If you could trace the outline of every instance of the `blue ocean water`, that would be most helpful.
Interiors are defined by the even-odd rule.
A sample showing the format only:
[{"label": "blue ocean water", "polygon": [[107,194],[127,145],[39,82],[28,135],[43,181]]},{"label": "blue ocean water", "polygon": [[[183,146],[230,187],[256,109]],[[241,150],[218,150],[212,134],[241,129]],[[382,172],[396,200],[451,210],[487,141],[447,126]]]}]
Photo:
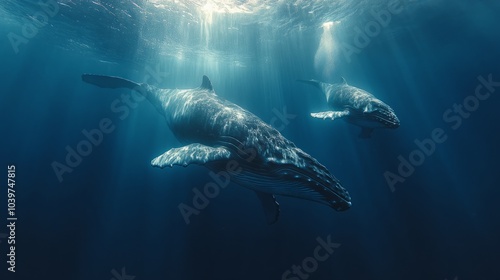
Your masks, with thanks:
[{"label": "blue ocean water", "polygon": [[[123,0],[64,0],[20,1],[7,0],[0,3],[1,105],[1,224],[0,231],[1,279],[243,279],[463,279],[500,279],[500,222],[498,164],[500,82],[500,2],[491,0],[473,1],[326,1],[215,0],[211,1]],[[267,225],[261,205],[252,191],[231,183],[186,223],[178,207],[182,203],[193,206],[195,191],[214,181],[207,168],[195,165],[162,169],[153,168],[149,161],[171,148],[181,146],[152,105],[132,98],[127,90],[100,89],[81,82],[81,73],[113,75],[166,88],[192,88],[200,85],[204,74],[210,78],[218,95],[252,112],[327,167],[342,182],[352,197],[352,208],[342,213],[317,203],[280,196],[281,216],[275,225]],[[330,121],[313,119],[308,114],[328,109],[324,97],[317,89],[297,82],[297,78],[335,82],[342,76],[351,84],[370,92],[394,108],[402,124],[397,130],[378,129],[370,139],[358,138],[359,128],[340,120]],[[10,255],[7,167],[15,165],[15,273],[8,271]],[[82,144],[95,129],[101,129],[102,139],[89,147]],[[336,246],[321,251],[327,259],[319,259],[315,248],[329,240]],[[80,148],[87,155],[76,158],[67,154]],[[68,168],[61,174],[54,170],[55,162]]]}]

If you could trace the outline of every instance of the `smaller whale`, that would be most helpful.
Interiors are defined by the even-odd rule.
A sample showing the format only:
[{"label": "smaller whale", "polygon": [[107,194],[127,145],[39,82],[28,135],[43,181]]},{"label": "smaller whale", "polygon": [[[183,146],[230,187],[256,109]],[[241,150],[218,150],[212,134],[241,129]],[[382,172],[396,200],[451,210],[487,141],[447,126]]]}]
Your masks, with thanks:
[{"label": "smaller whale", "polygon": [[362,128],[360,135],[361,138],[369,138],[375,128],[387,128],[394,129],[400,127],[400,122],[392,108],[380,100],[375,97],[370,93],[364,90],[347,84],[343,77],[341,82],[332,84],[322,82],[315,80],[297,80],[300,82],[312,85],[320,89],[326,96],[328,106],[333,110],[329,111],[315,113],[311,113],[312,117],[323,119],[329,119],[333,120],[338,118],[342,118],[348,122]]}]

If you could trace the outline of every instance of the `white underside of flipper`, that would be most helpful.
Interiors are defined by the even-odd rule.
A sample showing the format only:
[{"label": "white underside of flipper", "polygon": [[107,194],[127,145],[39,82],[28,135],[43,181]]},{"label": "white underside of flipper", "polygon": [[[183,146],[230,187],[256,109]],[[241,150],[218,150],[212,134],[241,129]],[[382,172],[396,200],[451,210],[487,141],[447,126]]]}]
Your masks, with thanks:
[{"label": "white underside of flipper", "polygon": [[315,113],[311,113],[311,116],[315,118],[325,119],[329,119],[333,120],[337,118],[341,118],[346,116],[349,115],[349,111],[347,110],[343,111],[328,111]]},{"label": "white underside of flipper", "polygon": [[211,161],[224,160],[230,158],[230,152],[226,148],[220,147],[216,148],[196,143],[177,148],[173,148],[169,150],[163,154],[155,158],[151,162],[151,166],[162,168],[167,167],[171,167],[174,165],[186,166],[190,164],[204,164]]}]

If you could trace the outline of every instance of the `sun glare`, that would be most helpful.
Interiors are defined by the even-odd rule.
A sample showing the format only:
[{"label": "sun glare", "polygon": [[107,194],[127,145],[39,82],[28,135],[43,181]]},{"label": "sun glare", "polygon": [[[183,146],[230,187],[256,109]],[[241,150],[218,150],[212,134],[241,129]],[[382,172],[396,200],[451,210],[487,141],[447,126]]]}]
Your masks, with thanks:
[{"label": "sun glare", "polygon": [[148,0],[148,2],[160,7],[166,7],[175,8],[175,6],[180,7],[197,7],[202,12],[210,14],[210,13],[229,14],[247,14],[254,13],[262,9],[267,9],[269,8],[263,0],[252,0],[244,1],[244,3],[240,0],[187,0],[183,1],[179,0]]}]

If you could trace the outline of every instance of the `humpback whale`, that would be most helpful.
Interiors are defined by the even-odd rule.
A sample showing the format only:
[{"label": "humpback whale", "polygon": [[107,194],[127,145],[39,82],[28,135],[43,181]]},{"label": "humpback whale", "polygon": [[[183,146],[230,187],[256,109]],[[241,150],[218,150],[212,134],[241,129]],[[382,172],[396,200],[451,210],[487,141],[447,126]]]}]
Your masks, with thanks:
[{"label": "humpback whale", "polygon": [[343,77],[340,83],[331,84],[322,82],[315,80],[297,80],[300,82],[312,85],[320,89],[325,94],[328,106],[333,110],[329,111],[315,113],[311,113],[312,117],[323,119],[329,119],[333,120],[338,118],[342,118],[348,122],[361,127],[362,129],[359,136],[363,138],[369,138],[375,128],[389,128],[394,129],[400,127],[400,122],[392,108],[380,100],[375,97],[370,93],[364,90],[347,84],[346,80]]},{"label": "humpback whale", "polygon": [[83,74],[82,81],[104,88],[125,88],[134,90],[146,97],[166,120],[168,126],[178,140],[185,146],[170,149],[151,161],[152,166],[162,168],[178,165],[183,167],[193,164],[200,164],[215,172],[223,171],[229,162],[237,162],[240,172],[231,174],[231,181],[256,192],[263,206],[269,225],[277,221],[280,210],[275,195],[289,196],[313,201],[327,205],[338,211],[347,210],[351,205],[351,198],[339,181],[318,161],[297,147],[272,127],[250,112],[218,96],[207,76],[203,76],[201,86],[189,89],[162,89],[144,83],[140,84],[118,77],[89,74]]}]

